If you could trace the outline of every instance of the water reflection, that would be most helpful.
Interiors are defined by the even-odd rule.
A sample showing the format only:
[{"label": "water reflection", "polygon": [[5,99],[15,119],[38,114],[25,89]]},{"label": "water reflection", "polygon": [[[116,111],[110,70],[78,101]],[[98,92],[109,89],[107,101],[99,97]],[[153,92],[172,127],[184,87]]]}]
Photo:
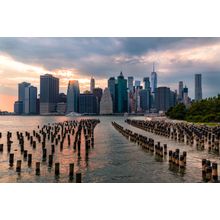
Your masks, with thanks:
[{"label": "water reflection", "polygon": [[[201,158],[206,158],[212,161],[219,161],[218,155],[202,150],[197,150],[195,146],[189,146],[142,130],[131,126],[124,122],[124,117],[99,117],[101,123],[96,126],[94,134],[94,148],[92,147],[86,151],[84,139],[81,143],[81,152],[78,156],[78,148],[74,149],[74,135],[69,146],[67,139],[61,148],[59,145],[55,148],[55,153],[53,158],[54,162],[60,162],[60,175],[56,178],[54,174],[55,168],[53,164],[50,168],[47,164],[48,160],[48,156],[52,151],[51,145],[47,145],[47,156],[46,161],[42,161],[42,146],[38,144],[34,150],[29,143],[26,147],[29,153],[33,155],[31,166],[29,168],[27,160],[23,161],[20,174],[16,172],[16,160],[23,159],[16,136],[16,130],[22,132],[27,131],[31,132],[39,126],[49,123],[55,123],[62,122],[66,120],[72,120],[72,118],[62,117],[45,117],[37,116],[33,117],[15,116],[1,116],[0,131],[2,134],[2,138],[0,138],[0,143],[6,143],[7,130],[12,132],[12,140],[11,151],[14,155],[16,159],[12,167],[9,166],[7,147],[4,144],[4,151],[0,153],[0,182],[64,182],[68,183],[75,182],[75,178],[69,179],[69,164],[74,162],[74,172],[81,172],[83,182],[202,182]],[[182,151],[187,151],[187,164],[184,170],[177,169],[168,162],[168,158],[163,158],[155,157],[153,153],[131,142],[115,130],[110,123],[114,120],[124,127],[138,133],[155,139],[163,144],[167,144],[168,150],[174,150],[178,148]],[[40,176],[35,176],[35,163],[41,161],[41,169]],[[139,119],[144,119],[141,117],[135,117]],[[81,118],[77,118],[79,121]]]}]

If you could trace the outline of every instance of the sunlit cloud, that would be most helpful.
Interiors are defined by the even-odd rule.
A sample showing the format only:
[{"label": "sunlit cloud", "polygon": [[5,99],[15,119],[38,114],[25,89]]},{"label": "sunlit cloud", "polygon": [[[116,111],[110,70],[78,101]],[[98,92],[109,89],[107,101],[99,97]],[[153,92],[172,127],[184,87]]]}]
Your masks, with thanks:
[{"label": "sunlit cloud", "polygon": [[[0,38],[0,95],[17,97],[17,85],[24,80],[38,87],[38,94],[39,90],[40,75],[47,73],[51,73],[60,79],[60,92],[67,92],[68,81],[74,79],[79,81],[81,92],[89,90],[90,78],[93,76],[96,80],[96,87],[100,87],[104,89],[107,85],[107,79],[111,76],[117,77],[122,70],[126,77],[132,75],[138,80],[142,80],[146,76],[150,76],[152,69],[152,64],[156,63],[156,70],[158,74],[158,84],[161,86],[170,86],[173,90],[177,88],[178,82],[181,79],[189,88],[189,93],[192,98],[194,95],[194,73],[203,73],[204,91],[204,97],[216,95],[219,91],[220,73],[220,64],[219,60],[220,54],[220,38]],[[0,104],[2,109],[9,109],[8,104],[6,106],[0,98]],[[10,106],[14,106],[12,100]]]}]

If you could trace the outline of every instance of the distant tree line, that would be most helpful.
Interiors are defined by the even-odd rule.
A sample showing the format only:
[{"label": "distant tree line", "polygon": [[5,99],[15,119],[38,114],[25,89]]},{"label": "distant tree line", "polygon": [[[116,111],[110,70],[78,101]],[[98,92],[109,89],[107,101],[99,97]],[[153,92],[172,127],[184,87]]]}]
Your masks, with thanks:
[{"label": "distant tree line", "polygon": [[167,111],[166,115],[170,118],[173,119],[184,120],[192,122],[220,122],[220,94],[216,97],[215,97],[204,99],[200,101],[193,102],[189,108],[187,109],[185,105],[181,103],[182,104],[178,104],[174,107],[172,107]]}]

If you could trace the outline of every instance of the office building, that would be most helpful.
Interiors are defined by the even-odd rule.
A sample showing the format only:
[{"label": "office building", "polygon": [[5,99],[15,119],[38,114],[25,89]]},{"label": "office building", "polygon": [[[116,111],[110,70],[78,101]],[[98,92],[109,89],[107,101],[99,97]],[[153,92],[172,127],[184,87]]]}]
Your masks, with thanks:
[{"label": "office building", "polygon": [[150,81],[149,77],[145,77],[143,78],[144,86],[145,91],[146,90],[150,90]]},{"label": "office building", "polygon": [[135,88],[142,86],[141,85],[141,81],[137,80],[135,80]]},{"label": "office building", "polygon": [[110,92],[108,88],[105,88],[104,92],[101,99],[100,106],[100,114],[112,114],[113,112],[113,104]]},{"label": "office building", "polygon": [[151,108],[150,103],[150,98],[151,100],[150,94],[150,90],[144,89],[139,91],[140,103],[140,107],[143,113],[144,112],[149,112],[150,110],[150,106]]},{"label": "office building", "polygon": [[157,73],[155,72],[155,68],[153,63],[153,70],[151,74],[151,92],[154,93],[155,93],[157,86]]},{"label": "office building", "polygon": [[103,93],[103,90],[100,88],[94,88],[93,93],[96,97],[98,102],[96,103],[98,104],[97,109],[98,113],[97,111],[98,115],[100,111],[100,104]]},{"label": "office building", "polygon": [[202,100],[202,75],[200,74],[195,74],[195,101],[199,101]]},{"label": "office building", "polygon": [[178,92],[178,98],[179,102],[182,102],[183,100],[183,81],[179,81]]},{"label": "office building", "polygon": [[25,88],[30,86],[32,84],[25,82],[21,82],[23,83],[19,83],[18,86],[18,101],[21,101],[23,106],[22,109],[22,113],[20,114],[25,113]]},{"label": "office building", "polygon": [[67,101],[67,95],[64,93],[59,93],[58,98],[58,103],[66,103]]},{"label": "office building", "polygon": [[134,77],[130,76],[128,78],[128,88],[129,92],[132,92],[133,90],[133,85]]},{"label": "office building", "polygon": [[92,76],[91,78],[90,83],[90,91],[92,94],[95,87],[95,80]]},{"label": "office building", "polygon": [[166,112],[171,106],[170,95],[171,97],[170,88],[166,87],[158,87],[155,91],[155,106],[157,110],[157,111],[161,111]]},{"label": "office building", "polygon": [[88,114],[97,114],[97,99],[95,95],[90,93],[91,94],[80,94],[79,97],[79,113]]},{"label": "office building", "polygon": [[113,106],[113,112],[115,113],[117,108],[116,107],[116,81],[114,77],[110,77],[108,80],[108,88],[110,92],[112,98]]},{"label": "office building", "polygon": [[14,113],[17,115],[21,115],[23,112],[23,102],[21,101],[15,101],[14,106]]},{"label": "office building", "polygon": [[123,113],[128,112],[128,98],[127,85],[127,81],[124,77],[122,73],[122,71],[119,76],[117,78],[116,92],[117,102],[117,113]]},{"label": "office building", "polygon": [[63,102],[59,102],[58,104],[57,102],[57,113],[61,114],[65,114],[66,112],[66,106],[67,104]]},{"label": "office building", "polygon": [[58,99],[59,93],[59,79],[55,77],[50,74],[40,75],[40,114],[47,114],[51,113],[56,112],[56,107]]},{"label": "office building", "polygon": [[37,88],[33,86],[27,86],[29,87],[25,87],[25,103],[24,107],[25,105],[24,113],[27,114],[37,114]]},{"label": "office building", "polygon": [[79,82],[76,80],[70,80],[68,84],[67,93],[67,99],[66,112],[69,113],[74,112],[78,112],[79,110],[79,97],[80,93],[79,86]]}]

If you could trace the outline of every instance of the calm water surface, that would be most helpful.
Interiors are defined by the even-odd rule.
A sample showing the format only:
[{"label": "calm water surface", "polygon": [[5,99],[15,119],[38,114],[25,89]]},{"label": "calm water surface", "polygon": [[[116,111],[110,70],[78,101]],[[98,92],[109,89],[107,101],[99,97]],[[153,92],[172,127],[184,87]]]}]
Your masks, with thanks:
[{"label": "calm water surface", "polygon": [[[35,161],[41,161],[41,147],[38,147],[34,150],[26,144],[25,148],[28,152],[33,154],[32,168],[28,167],[26,161],[22,161],[22,170],[20,174],[15,173],[16,159],[22,159],[23,157],[20,153],[18,144],[16,138],[16,131],[31,131],[42,125],[50,123],[62,122],[66,120],[80,120],[80,118],[71,118],[62,116],[56,117],[51,116],[47,117],[39,116],[30,117],[26,116],[0,116],[0,131],[3,135],[0,142],[5,144],[7,131],[13,132],[12,137],[13,141],[11,152],[15,153],[15,158],[14,167],[9,168],[7,148],[4,145],[4,151],[0,155],[0,182],[69,182],[68,173],[69,163],[74,163],[75,167],[74,172],[82,172],[82,181],[91,183],[96,182],[106,182],[104,183],[115,182],[121,183],[140,182],[201,182],[201,158],[209,158],[212,162],[215,161],[219,163],[219,156],[210,154],[206,151],[197,151],[195,147],[191,147],[144,131],[129,125],[124,122],[125,118],[121,117],[93,117],[100,119],[100,123],[95,127],[95,141],[94,148],[90,150],[88,157],[85,156],[84,145],[82,147],[81,158],[79,159],[70,146],[65,145],[62,152],[57,150],[54,158],[54,162],[60,162],[61,173],[58,179],[54,177],[54,167],[49,169],[46,162],[41,162],[41,176],[35,176]],[[111,121],[115,121],[119,124],[135,132],[154,138],[154,140],[168,145],[168,150],[173,149],[180,148],[180,152],[187,151],[187,164],[185,172],[181,174],[169,168],[169,164],[167,160],[161,161],[156,160],[155,156],[144,150],[139,146],[130,142],[111,126]],[[144,119],[144,117],[132,117],[136,119]]]}]

